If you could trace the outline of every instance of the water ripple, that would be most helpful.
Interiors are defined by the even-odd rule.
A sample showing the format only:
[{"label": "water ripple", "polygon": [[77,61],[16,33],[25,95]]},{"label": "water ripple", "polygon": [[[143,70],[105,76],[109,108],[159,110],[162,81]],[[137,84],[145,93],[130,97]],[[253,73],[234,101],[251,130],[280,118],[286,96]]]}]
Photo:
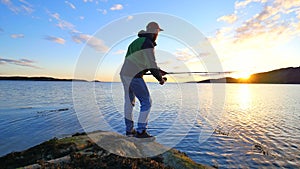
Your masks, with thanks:
[{"label": "water ripple", "polygon": [[[212,92],[211,85],[199,84],[199,99],[192,99],[183,105],[184,97],[194,94],[189,84],[181,89],[187,92],[181,95],[176,85],[168,85],[163,89],[165,94],[161,98],[161,89],[153,84],[148,84],[153,100],[153,108],[150,114],[149,133],[156,135],[160,135],[174,126],[174,122],[180,122],[180,126],[176,126],[176,132],[172,136],[183,139],[174,147],[186,153],[194,160],[201,163],[221,168],[299,168],[300,164],[300,130],[299,126],[300,118],[300,96],[295,91],[300,91],[300,85],[248,85],[226,84],[226,98],[224,106],[219,101],[212,105]],[[123,89],[116,82],[113,87],[110,83],[80,83],[80,90],[86,94],[79,106],[83,111],[79,113],[74,110],[73,101],[72,90],[72,83],[68,82],[0,82],[1,92],[0,103],[0,156],[13,151],[19,151],[37,144],[54,137],[61,137],[85,130],[90,131],[101,130],[103,126],[100,122],[104,119],[109,125],[109,130],[115,131],[124,134],[123,99]],[[90,109],[88,100],[95,99],[98,109],[94,111]],[[134,111],[134,118],[137,119],[139,114],[139,105],[137,101]],[[93,97],[88,94],[88,90],[92,85],[96,86]],[[182,128],[191,128],[188,132]],[[83,119],[78,120],[78,116]]]}]

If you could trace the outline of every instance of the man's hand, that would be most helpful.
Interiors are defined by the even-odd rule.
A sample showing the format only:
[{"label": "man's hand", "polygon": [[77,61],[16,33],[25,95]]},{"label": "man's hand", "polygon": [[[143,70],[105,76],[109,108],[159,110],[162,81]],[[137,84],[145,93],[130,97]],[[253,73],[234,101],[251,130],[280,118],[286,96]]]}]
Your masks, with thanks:
[{"label": "man's hand", "polygon": [[168,73],[164,71],[160,69],[161,70],[159,70],[162,76],[164,76]]},{"label": "man's hand", "polygon": [[161,81],[158,83],[161,85],[163,85],[167,80],[166,76],[165,78],[164,76]]}]

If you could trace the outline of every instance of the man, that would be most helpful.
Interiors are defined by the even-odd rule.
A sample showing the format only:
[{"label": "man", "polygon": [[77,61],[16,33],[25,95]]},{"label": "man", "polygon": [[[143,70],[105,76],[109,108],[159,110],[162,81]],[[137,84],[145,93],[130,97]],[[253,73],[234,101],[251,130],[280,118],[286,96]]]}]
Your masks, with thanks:
[{"label": "man", "polygon": [[[163,85],[165,83],[165,79],[161,77],[166,73],[158,68],[155,58],[154,53],[154,48],[156,45],[156,40],[159,32],[163,31],[156,22],[150,22],[146,27],[146,31],[142,30],[138,33],[138,38],[133,41],[129,46],[126,54],[124,63],[121,69],[120,74],[124,89],[125,96],[124,113],[125,117],[126,133],[127,136],[135,136],[138,138],[155,138],[147,133],[148,118],[151,106],[151,100],[149,92],[146,84],[143,78],[143,76],[146,72],[150,71],[153,76],[158,80],[159,84]],[[135,97],[137,97],[140,102],[140,115],[139,113],[137,132],[134,128],[133,113],[132,113],[135,102]]]}]

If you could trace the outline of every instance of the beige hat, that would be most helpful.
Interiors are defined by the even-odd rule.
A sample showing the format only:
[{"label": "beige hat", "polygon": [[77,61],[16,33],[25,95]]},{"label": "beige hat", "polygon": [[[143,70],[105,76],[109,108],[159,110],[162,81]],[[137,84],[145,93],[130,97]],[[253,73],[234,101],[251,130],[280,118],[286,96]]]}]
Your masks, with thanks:
[{"label": "beige hat", "polygon": [[149,32],[156,32],[156,30],[163,31],[163,28],[162,30],[156,22],[151,22],[147,24],[149,25],[146,26],[146,31]]}]

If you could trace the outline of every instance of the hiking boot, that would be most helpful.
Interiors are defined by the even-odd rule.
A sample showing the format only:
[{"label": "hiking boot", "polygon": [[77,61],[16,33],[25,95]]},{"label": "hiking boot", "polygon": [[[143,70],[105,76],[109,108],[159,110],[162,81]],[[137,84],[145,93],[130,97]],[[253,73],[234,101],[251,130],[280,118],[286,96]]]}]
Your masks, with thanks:
[{"label": "hiking boot", "polygon": [[146,130],[142,130],[144,131],[141,133],[137,132],[136,135],[137,138],[145,138],[150,139],[153,140],[151,139],[155,140],[155,137],[146,132]]},{"label": "hiking boot", "polygon": [[129,132],[127,130],[126,132],[126,136],[131,137],[132,137],[136,136],[136,132],[137,133],[135,129],[131,129],[133,130]]}]

